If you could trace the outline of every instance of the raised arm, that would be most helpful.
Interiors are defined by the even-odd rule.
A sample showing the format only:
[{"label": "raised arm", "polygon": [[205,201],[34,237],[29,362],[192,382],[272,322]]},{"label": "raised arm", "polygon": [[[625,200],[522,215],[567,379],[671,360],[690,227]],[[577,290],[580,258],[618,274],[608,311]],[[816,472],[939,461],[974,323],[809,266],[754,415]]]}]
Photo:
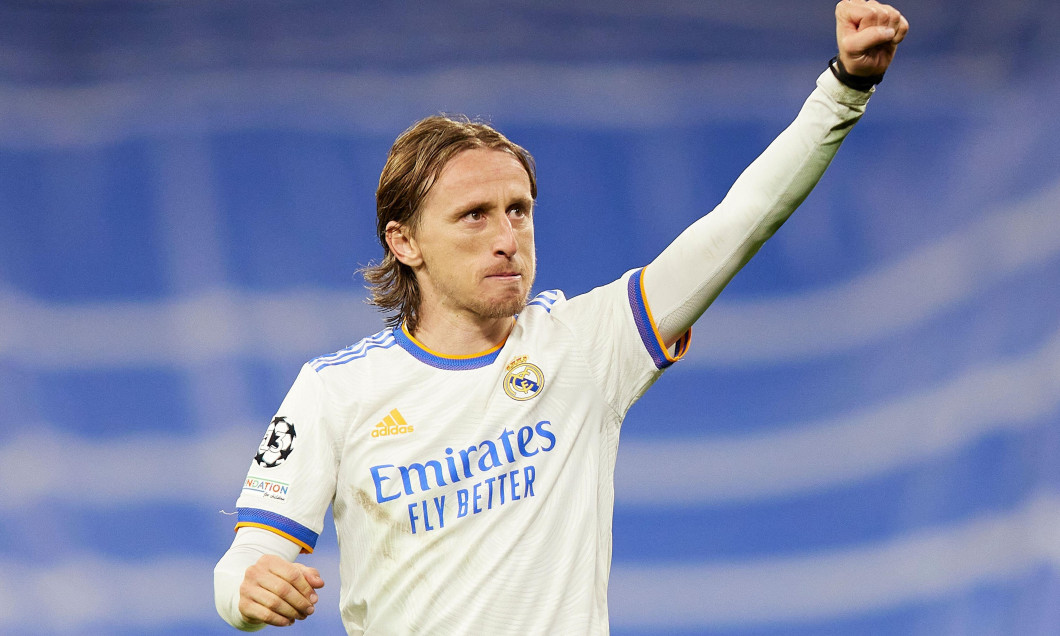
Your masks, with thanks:
[{"label": "raised arm", "polygon": [[667,347],[677,341],[694,323],[738,271],[778,229],[815,186],[854,123],[861,117],[874,84],[880,82],[909,26],[904,17],[892,7],[870,0],[842,0],[836,7],[838,61],[818,78],[817,86],[792,124],[742,173],[721,203],[710,213],[691,225],[644,270],[643,287],[661,336]]}]

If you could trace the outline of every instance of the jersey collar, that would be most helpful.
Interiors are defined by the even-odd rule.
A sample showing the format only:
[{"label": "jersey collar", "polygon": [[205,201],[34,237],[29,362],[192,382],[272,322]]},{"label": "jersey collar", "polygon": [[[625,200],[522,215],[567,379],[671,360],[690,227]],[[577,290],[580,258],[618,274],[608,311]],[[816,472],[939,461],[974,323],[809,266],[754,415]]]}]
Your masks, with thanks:
[{"label": "jersey collar", "polygon": [[408,331],[404,322],[399,329],[394,329],[394,336],[397,343],[416,359],[432,367],[447,370],[471,370],[488,366],[496,360],[507,339],[488,350],[480,353],[464,356],[452,356],[433,351],[417,340]]}]

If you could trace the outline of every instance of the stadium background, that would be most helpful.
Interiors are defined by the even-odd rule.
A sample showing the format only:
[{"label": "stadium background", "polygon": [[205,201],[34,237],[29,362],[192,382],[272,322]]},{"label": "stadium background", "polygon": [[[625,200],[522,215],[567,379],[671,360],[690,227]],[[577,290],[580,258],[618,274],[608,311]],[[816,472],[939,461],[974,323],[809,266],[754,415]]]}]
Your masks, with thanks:
[{"label": "stadium background", "polygon": [[[792,118],[834,49],[832,3],[789,0],[635,2],[535,0],[415,3],[4,0],[0,5],[0,406],[0,634],[229,634],[212,607],[211,568],[230,540],[234,499],[264,427],[305,359],[344,347],[381,327],[353,271],[379,255],[373,236],[373,190],[389,142],[414,119],[443,110],[484,116],[537,155],[540,171],[538,288],[581,293],[651,259],[684,227],[715,204],[741,170]],[[1060,14],[1055,3],[938,0],[901,5],[914,27],[891,72],[820,186],[695,328],[692,351],[633,409],[625,425],[617,478],[610,616],[614,634],[1055,634],[1060,627],[1060,130]],[[318,614],[287,633],[338,634],[336,554],[330,519],[313,562],[329,582]]]}]

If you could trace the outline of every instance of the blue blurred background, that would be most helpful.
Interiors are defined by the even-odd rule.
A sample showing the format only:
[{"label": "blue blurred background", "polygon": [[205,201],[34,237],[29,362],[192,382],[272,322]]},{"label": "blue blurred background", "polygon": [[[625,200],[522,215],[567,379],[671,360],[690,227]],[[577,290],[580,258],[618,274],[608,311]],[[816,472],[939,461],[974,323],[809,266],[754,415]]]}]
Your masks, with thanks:
[{"label": "blue blurred background", "polygon": [[[382,327],[355,272],[381,253],[373,237],[375,184],[391,140],[415,119],[441,111],[483,116],[535,153],[540,169],[538,288],[580,293],[647,262],[688,224],[714,206],[745,165],[792,119],[834,50],[833,3],[804,0],[532,1],[385,3],[160,0],[3,0],[0,4],[0,400],[7,423],[0,451],[0,634],[230,634],[212,608],[212,567],[232,538],[234,500],[263,430],[304,360],[345,346]],[[1060,11],[1055,3],[938,0],[901,4],[913,27],[897,61],[816,192],[698,323],[689,356],[665,375],[627,418],[619,460],[610,601],[614,634],[1060,634],[1060,38]],[[335,538],[329,519],[317,553],[308,558],[328,580],[319,613],[290,634],[339,634]]]}]

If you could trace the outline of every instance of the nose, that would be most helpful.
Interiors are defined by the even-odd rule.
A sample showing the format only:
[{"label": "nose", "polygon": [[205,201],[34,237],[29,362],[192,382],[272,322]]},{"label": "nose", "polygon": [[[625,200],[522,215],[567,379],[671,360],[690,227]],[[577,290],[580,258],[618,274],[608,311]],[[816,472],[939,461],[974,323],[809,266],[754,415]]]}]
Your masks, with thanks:
[{"label": "nose", "polygon": [[497,224],[497,227],[494,233],[494,251],[495,255],[511,258],[518,251],[518,243],[516,237],[515,230],[510,219],[506,216],[502,216]]}]

